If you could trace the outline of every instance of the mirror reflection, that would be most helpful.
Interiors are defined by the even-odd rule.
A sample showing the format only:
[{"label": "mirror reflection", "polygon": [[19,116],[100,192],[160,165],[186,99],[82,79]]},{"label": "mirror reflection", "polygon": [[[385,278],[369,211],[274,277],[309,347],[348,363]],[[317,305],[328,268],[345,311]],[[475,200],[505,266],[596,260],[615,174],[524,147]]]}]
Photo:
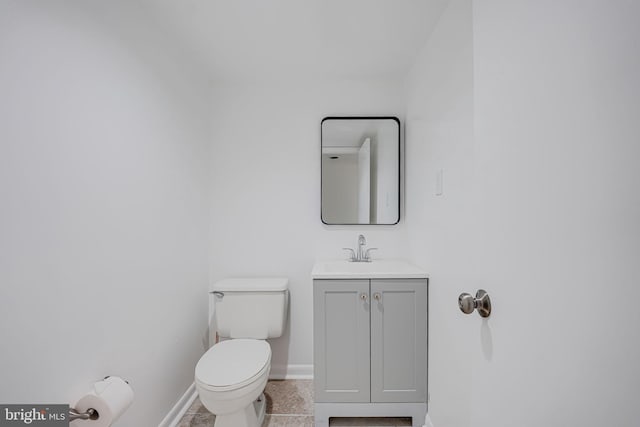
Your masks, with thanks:
[{"label": "mirror reflection", "polygon": [[321,215],[323,223],[333,225],[362,224],[396,224],[399,220],[400,190],[400,123],[396,117],[328,117],[322,120],[321,129],[321,187]]}]

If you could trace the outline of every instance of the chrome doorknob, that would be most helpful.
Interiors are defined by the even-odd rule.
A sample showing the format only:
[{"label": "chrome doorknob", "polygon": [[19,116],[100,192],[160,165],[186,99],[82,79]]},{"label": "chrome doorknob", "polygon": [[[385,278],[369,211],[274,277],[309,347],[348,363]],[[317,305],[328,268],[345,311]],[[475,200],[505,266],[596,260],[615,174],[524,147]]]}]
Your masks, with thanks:
[{"label": "chrome doorknob", "polygon": [[463,293],[459,296],[458,301],[459,307],[462,312],[466,314],[470,314],[477,309],[478,313],[481,317],[489,317],[491,310],[491,302],[489,296],[486,291],[481,289],[477,291],[475,298],[471,295],[467,293]]}]

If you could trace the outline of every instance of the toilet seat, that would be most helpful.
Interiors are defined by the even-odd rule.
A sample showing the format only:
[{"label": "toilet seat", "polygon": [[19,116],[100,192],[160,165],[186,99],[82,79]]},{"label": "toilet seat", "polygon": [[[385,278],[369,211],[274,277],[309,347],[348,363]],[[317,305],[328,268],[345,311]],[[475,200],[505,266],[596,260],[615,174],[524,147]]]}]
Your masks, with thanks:
[{"label": "toilet seat", "polygon": [[271,349],[267,341],[250,339],[233,339],[218,343],[212,347],[202,356],[197,365],[195,371],[196,380],[200,386],[212,391],[229,391],[238,389],[250,384],[263,375],[270,369]]}]

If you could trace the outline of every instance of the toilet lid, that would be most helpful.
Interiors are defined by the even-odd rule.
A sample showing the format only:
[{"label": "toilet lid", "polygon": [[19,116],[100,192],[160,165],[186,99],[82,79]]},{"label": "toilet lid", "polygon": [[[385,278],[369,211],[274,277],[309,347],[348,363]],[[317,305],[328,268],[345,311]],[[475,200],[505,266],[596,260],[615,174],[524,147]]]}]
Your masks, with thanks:
[{"label": "toilet lid", "polygon": [[250,339],[234,339],[220,342],[209,349],[198,362],[195,371],[196,380],[203,385],[213,388],[235,389],[250,383],[255,376],[259,374],[270,364],[271,350],[269,345],[266,341]]}]

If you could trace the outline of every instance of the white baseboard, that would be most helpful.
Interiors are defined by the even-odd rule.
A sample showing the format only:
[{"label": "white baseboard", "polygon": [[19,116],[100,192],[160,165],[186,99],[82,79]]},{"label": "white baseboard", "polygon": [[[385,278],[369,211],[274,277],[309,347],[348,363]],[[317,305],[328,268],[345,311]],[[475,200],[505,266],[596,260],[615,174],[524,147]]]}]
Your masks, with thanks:
[{"label": "white baseboard", "polygon": [[[157,427],[176,427],[186,412],[195,400],[198,395],[193,382],[183,395],[160,423]],[[278,380],[287,379],[313,379],[313,365],[272,365],[269,378]]]},{"label": "white baseboard", "polygon": [[313,365],[309,364],[310,365],[272,365],[271,370],[269,377],[271,379],[275,379],[279,380],[286,379],[313,379]]},{"label": "white baseboard", "polygon": [[423,427],[434,427],[434,425],[428,413],[427,414],[425,417],[425,425],[424,423]]},{"label": "white baseboard", "polygon": [[173,427],[177,426],[184,415],[189,408],[195,400],[197,396],[197,392],[195,388],[195,383],[192,383],[183,395],[160,423],[157,427]]}]

